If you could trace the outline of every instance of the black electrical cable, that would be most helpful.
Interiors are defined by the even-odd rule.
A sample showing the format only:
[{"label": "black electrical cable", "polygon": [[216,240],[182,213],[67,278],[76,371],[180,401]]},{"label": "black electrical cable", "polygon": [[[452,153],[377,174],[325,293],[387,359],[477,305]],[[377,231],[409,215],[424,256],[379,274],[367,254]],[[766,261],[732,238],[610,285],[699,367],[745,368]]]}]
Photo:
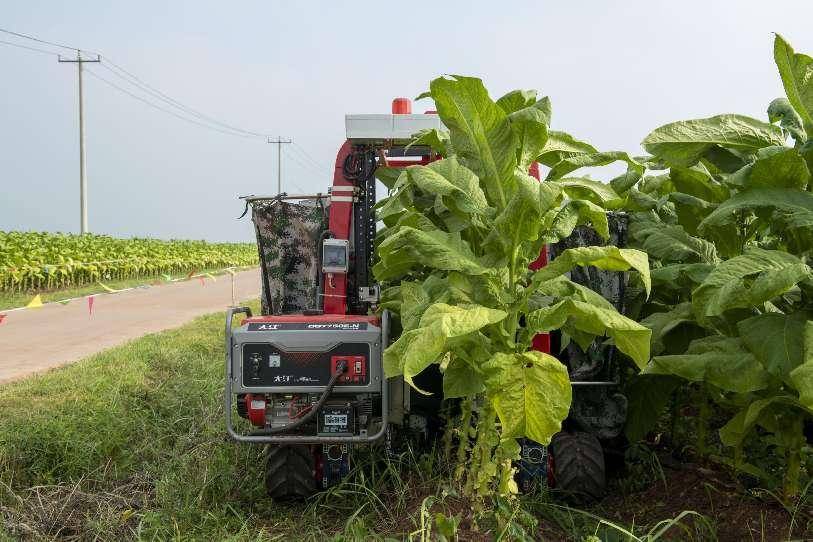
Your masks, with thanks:
[{"label": "black electrical cable", "polygon": [[347,364],[345,360],[339,360],[336,365],[336,371],[331,378],[317,403],[313,405],[309,412],[302,417],[297,419],[293,422],[284,426],[273,428],[268,428],[261,430],[257,430],[248,434],[251,436],[261,436],[279,434],[289,432],[311,420],[323,406],[330,395],[338,380],[347,370]]}]

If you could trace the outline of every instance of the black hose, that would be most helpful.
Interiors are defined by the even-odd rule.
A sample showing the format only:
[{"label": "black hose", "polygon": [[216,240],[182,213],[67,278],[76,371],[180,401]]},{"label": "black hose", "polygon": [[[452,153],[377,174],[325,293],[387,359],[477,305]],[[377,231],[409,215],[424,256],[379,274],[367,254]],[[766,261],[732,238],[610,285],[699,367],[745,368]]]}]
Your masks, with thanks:
[{"label": "black hose", "polygon": [[249,433],[250,436],[260,436],[277,434],[289,432],[304,424],[312,419],[322,407],[328,398],[339,379],[347,370],[347,365],[345,360],[339,360],[336,365],[336,371],[331,378],[317,403],[312,406],[310,411],[302,417],[287,425],[280,427],[257,430]]}]

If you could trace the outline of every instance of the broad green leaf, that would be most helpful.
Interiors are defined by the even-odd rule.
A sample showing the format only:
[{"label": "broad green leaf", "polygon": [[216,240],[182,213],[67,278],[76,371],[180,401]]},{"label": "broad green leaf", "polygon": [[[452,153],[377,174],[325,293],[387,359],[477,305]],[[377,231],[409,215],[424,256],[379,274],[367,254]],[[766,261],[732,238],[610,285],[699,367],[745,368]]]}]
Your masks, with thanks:
[{"label": "broad green leaf", "polygon": [[795,227],[808,227],[813,224],[813,193],[783,188],[755,188],[738,194],[729,200],[723,203],[701,222],[697,230],[702,234],[707,231],[711,232],[722,226],[736,223],[738,211],[748,211],[775,210],[772,218],[783,220],[785,224]]},{"label": "broad green leaf", "polygon": [[790,381],[794,389],[798,390],[800,403],[810,410],[813,410],[813,363],[805,363],[792,371],[789,376]]},{"label": "broad green leaf", "polygon": [[610,186],[617,194],[622,195],[632,188],[642,177],[642,172],[636,169],[628,169],[625,173],[615,178],[610,181]]},{"label": "broad green leaf", "polygon": [[677,166],[671,168],[670,173],[670,179],[676,191],[690,195],[701,199],[705,201],[716,203],[723,201],[729,197],[729,189],[725,186],[712,179],[706,168],[699,165],[695,165],[690,168],[686,168]]},{"label": "broad green leaf", "polygon": [[446,339],[442,334],[434,330],[425,328],[418,328],[402,333],[400,337],[385,350],[383,356],[383,361],[386,378],[389,378],[403,374],[405,379],[411,383],[412,377],[418,374],[432,363],[436,362],[444,350]]},{"label": "broad green leaf", "polygon": [[617,161],[623,161],[627,163],[629,168],[642,174],[644,170],[644,166],[638,163],[625,152],[615,151],[601,152],[586,154],[577,154],[563,159],[554,165],[546,177],[546,181],[550,181],[559,179],[572,172],[583,167],[593,167],[604,166]]},{"label": "broad green leaf", "polygon": [[516,163],[515,151],[517,143],[507,115],[489,96],[480,79],[455,75],[453,78],[436,78],[429,86],[439,114],[445,126],[449,129],[451,145],[461,162],[478,176],[490,201],[500,210],[507,204]]},{"label": "broad green leaf", "polygon": [[532,89],[530,90],[522,90],[518,89],[509,92],[497,99],[496,103],[507,115],[524,108],[531,106],[537,102],[537,91]]},{"label": "broad green leaf", "polygon": [[767,109],[769,120],[772,124],[779,121],[781,128],[787,132],[796,140],[798,144],[803,144],[807,139],[802,118],[786,98],[777,98],[770,103]]},{"label": "broad green leaf", "polygon": [[537,240],[543,227],[542,218],[544,213],[558,204],[561,194],[560,187],[551,183],[540,183],[530,176],[517,172],[515,184],[516,189],[507,205],[498,216],[494,219],[493,228],[484,241],[484,246],[497,250],[508,259],[508,265],[514,265],[511,259],[515,257],[522,242]]},{"label": "broad green leaf", "polygon": [[460,164],[454,156],[446,159],[436,161],[426,166],[413,166],[406,169],[410,181],[418,188],[426,193],[443,197],[448,200],[447,206],[454,205],[457,210],[467,214],[484,212],[488,206],[486,197],[479,185],[479,181],[472,171]]},{"label": "broad green leaf", "polygon": [[714,245],[706,240],[691,236],[680,225],[670,225],[654,224],[648,227],[635,230],[635,237],[641,244],[641,248],[652,257],[657,258],[663,261],[715,263],[719,261]]},{"label": "broad green leaf", "polygon": [[581,247],[571,248],[564,251],[546,266],[535,272],[532,279],[536,284],[553,279],[566,273],[577,266],[593,266],[610,271],[623,271],[634,269],[639,272],[648,297],[651,289],[651,282],[649,271],[648,257],[646,253],[635,249],[620,249],[614,246],[604,247]]},{"label": "broad green leaf", "polygon": [[717,205],[706,201],[696,197],[678,192],[673,192],[668,195],[670,201],[674,204],[679,223],[690,235],[695,235],[699,225],[707,216],[713,212]]},{"label": "broad green leaf", "polygon": [[389,189],[393,188],[398,178],[401,174],[402,170],[398,168],[386,167],[377,167],[375,170],[375,177],[385,185]]},{"label": "broad green leaf", "polygon": [[[543,239],[547,242],[554,243],[569,236],[578,225],[591,225],[598,235],[604,239],[609,239],[609,225],[606,212],[602,207],[587,200],[569,200],[560,209],[553,211],[550,217],[549,234]],[[545,181],[545,185],[553,184]],[[543,223],[548,224],[547,218]]]},{"label": "broad green leaf", "polygon": [[722,443],[727,446],[734,447],[739,447],[745,438],[755,426],[765,422],[767,416],[771,416],[775,410],[785,411],[795,408],[804,408],[794,397],[783,395],[778,395],[769,398],[756,400],[752,402],[731,419],[719,432]]},{"label": "broad green leaf", "polygon": [[533,106],[529,106],[509,114],[509,119],[518,144],[516,151],[517,157],[517,166],[521,172],[525,173],[543,150],[548,138],[548,119],[541,110]]},{"label": "broad green leaf", "polygon": [[690,284],[692,289],[704,281],[713,268],[712,264],[700,263],[693,264],[674,264],[651,270],[651,275],[652,281],[658,285],[666,285],[670,283],[685,285]]},{"label": "broad green leaf", "polygon": [[803,54],[796,53],[790,45],[780,35],[776,34],[774,44],[774,58],[788,99],[790,103],[803,120],[809,135],[813,124],[813,58]]},{"label": "broad green leaf", "polygon": [[399,314],[400,314],[402,326],[404,332],[415,329],[419,326],[420,318],[431,302],[431,299],[420,283],[412,281],[405,281],[400,283],[400,291],[401,301]]},{"label": "broad green leaf", "polygon": [[405,332],[391,345],[384,351],[384,361],[385,373],[387,377],[403,374],[404,380],[414,387],[413,378],[438,359],[445,350],[449,340],[472,333],[486,326],[500,321],[507,316],[505,312],[475,305],[466,307],[448,305],[444,303],[436,303],[428,308],[421,317],[419,328]]},{"label": "broad green leaf", "polygon": [[440,332],[445,338],[454,338],[469,334],[486,326],[500,321],[508,315],[505,311],[475,305],[469,306],[454,306],[443,303],[436,303],[429,307],[423,314],[420,321],[420,327],[427,328]]},{"label": "broad green leaf", "polygon": [[715,146],[721,146],[743,151],[754,151],[762,147],[783,144],[784,140],[780,128],[746,116],[728,114],[707,118],[674,122],[657,128],[644,139],[642,144],[648,152],[663,159],[672,165],[687,167],[694,165]]},{"label": "broad green leaf", "polygon": [[574,282],[561,276],[540,284],[535,291],[536,294],[542,296],[548,296],[558,301],[565,298],[571,298],[608,310],[615,310],[615,307],[600,294],[580,284]]},{"label": "broad green leaf", "polygon": [[553,356],[536,351],[513,354],[496,353],[485,366],[487,395],[494,405],[500,420],[502,428],[502,439],[526,437],[542,444],[548,444],[554,434],[560,431],[562,422],[568,415],[572,397],[572,392],[566,367]]},{"label": "broad green leaf", "polygon": [[724,261],[715,267],[700,286],[693,293],[693,307],[699,322],[706,326],[711,317],[721,316],[727,310],[757,306],[785,292],[798,282],[810,276],[810,269],[797,257],[785,252],[760,249],[751,249],[743,255]]},{"label": "broad green leaf", "polygon": [[609,202],[618,202],[621,198],[610,185],[588,178],[562,178],[555,181],[557,185],[561,186],[568,197],[575,200],[582,199],[590,201],[605,208]]},{"label": "broad green leaf", "polygon": [[400,227],[397,231],[388,237],[379,245],[378,250],[380,260],[373,268],[376,279],[382,281],[397,278],[410,271],[416,270],[419,266],[448,271],[460,271],[475,275],[485,273],[487,269],[479,263],[467,243],[461,240],[460,236],[439,231],[423,231],[410,227]]},{"label": "broad green leaf", "polygon": [[636,377],[632,384],[625,389],[625,394],[628,399],[627,417],[625,427],[625,435],[631,443],[637,442],[646,436],[647,432],[657,424],[664,409],[671,398],[672,392],[680,386],[681,380],[677,377],[661,375],[647,375],[643,374]]},{"label": "broad green leaf", "polygon": [[806,313],[798,312],[789,315],[774,313],[765,313],[739,322],[737,326],[743,342],[762,364],[768,372],[777,377],[781,378],[787,382],[792,371],[804,362],[804,343],[805,327],[808,322]]},{"label": "broad green leaf", "polygon": [[661,354],[665,349],[663,341],[664,337],[672,331],[684,324],[690,324],[694,322],[691,303],[685,302],[677,305],[668,311],[652,313],[641,321],[640,323],[648,328],[652,331],[651,342],[651,352],[654,354]]},{"label": "broad green leaf", "polygon": [[545,146],[537,161],[547,166],[552,167],[557,163],[564,159],[579,154],[593,154],[598,152],[594,147],[587,143],[576,139],[572,136],[564,132],[556,131],[549,131],[547,141]]},{"label": "broad green leaf", "polygon": [[807,186],[810,176],[806,160],[794,149],[782,149],[782,150],[759,159],[728,177],[727,182],[737,186],[742,189],[761,188],[780,188],[803,189]]},{"label": "broad green leaf", "polygon": [[608,336],[613,338],[617,348],[634,360],[639,367],[644,368],[649,360],[651,331],[644,326],[614,311],[570,298],[561,301],[557,304],[530,312],[526,317],[526,324],[529,335],[562,328],[566,323],[581,332],[595,336]]},{"label": "broad green leaf", "polygon": [[432,128],[423,130],[417,133],[407,147],[420,146],[427,146],[435,152],[445,157],[453,156],[454,152],[451,146],[450,137],[447,131]]},{"label": "broad green leaf", "polygon": [[448,365],[443,373],[443,383],[444,399],[460,398],[473,396],[480,393],[484,390],[484,384],[483,377],[462,359],[453,355]]},{"label": "broad green leaf", "polygon": [[693,341],[686,354],[677,355],[655,356],[643,373],[651,374],[675,375],[692,382],[706,382],[727,391],[745,393],[764,389],[770,385],[769,375],[758,361],[744,346],[740,340],[718,336]]}]

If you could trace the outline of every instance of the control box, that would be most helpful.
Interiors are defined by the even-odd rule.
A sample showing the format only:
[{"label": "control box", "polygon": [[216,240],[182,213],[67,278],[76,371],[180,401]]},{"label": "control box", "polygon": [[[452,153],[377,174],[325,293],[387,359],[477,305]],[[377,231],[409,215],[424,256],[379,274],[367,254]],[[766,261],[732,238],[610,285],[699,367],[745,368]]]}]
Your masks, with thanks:
[{"label": "control box", "polygon": [[345,361],[346,370],[336,383],[335,392],[360,393],[380,393],[382,384],[382,350],[381,329],[371,317],[339,318],[314,321],[312,316],[300,322],[290,321],[290,316],[252,318],[233,331],[231,376],[235,393],[318,393],[326,388],[340,361]]}]

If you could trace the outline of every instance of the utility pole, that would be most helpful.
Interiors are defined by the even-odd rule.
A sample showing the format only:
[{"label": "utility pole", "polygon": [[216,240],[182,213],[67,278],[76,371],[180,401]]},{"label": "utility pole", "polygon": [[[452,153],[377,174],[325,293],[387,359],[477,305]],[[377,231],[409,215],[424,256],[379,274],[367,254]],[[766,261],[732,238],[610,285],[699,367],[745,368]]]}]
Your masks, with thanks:
[{"label": "utility pole", "polygon": [[84,107],[83,100],[83,70],[82,65],[87,62],[96,63],[101,62],[99,54],[96,59],[83,59],[81,56],[81,51],[77,50],[77,59],[63,59],[60,55],[57,60],[62,63],[76,63],[78,71],[78,100],[79,122],[79,149],[80,171],[80,234],[88,233],[87,192],[87,183],[85,161]]},{"label": "utility pole", "polygon": [[278,136],[275,140],[269,137],[267,142],[270,143],[276,144],[278,148],[278,194],[282,194],[282,159],[281,144],[289,144],[293,143],[291,139],[283,139]]}]

